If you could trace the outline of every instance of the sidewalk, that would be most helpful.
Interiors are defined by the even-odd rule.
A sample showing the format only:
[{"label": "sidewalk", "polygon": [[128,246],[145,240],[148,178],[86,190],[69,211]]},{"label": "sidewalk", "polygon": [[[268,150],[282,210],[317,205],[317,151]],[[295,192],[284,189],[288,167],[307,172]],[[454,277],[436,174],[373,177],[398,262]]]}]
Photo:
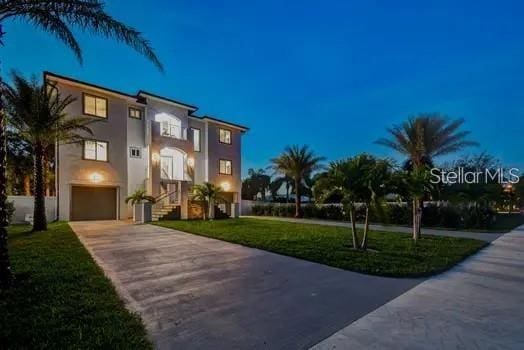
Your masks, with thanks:
[{"label": "sidewalk", "polygon": [[[426,234],[429,235],[471,238],[491,242],[503,235],[503,233],[477,232],[446,230],[422,228],[422,235]],[[351,223],[343,221],[337,221],[313,219],[299,219],[282,217],[262,216],[243,216],[241,217],[248,218],[282,221],[323,225],[330,226],[350,227]],[[382,225],[376,224],[370,224],[370,230],[393,232],[412,233],[411,227]],[[357,224],[357,228],[362,228],[364,224]]]},{"label": "sidewalk", "polygon": [[524,225],[496,240],[480,252],[447,272],[426,281],[349,325],[312,348],[316,350],[339,349],[491,349],[524,349],[524,333],[522,329],[524,318]]}]

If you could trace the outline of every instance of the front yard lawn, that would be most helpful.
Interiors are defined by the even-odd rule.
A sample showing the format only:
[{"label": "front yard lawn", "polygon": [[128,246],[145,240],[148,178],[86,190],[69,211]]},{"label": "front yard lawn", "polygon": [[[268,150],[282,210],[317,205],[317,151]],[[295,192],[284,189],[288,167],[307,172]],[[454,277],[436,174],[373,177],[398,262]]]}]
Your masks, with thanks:
[{"label": "front yard lawn", "polygon": [[351,236],[349,228],[244,218],[208,221],[160,221],[154,223],[157,225],[270,251],[353,271],[382,276],[409,277],[428,276],[448,269],[486,245],[484,241],[463,238],[428,236],[423,236],[417,244],[413,243],[409,234],[373,231],[369,235],[369,248],[374,251],[362,252],[354,251],[350,248]]},{"label": "front yard lawn", "polygon": [[28,226],[14,226],[9,229],[9,243],[12,266],[16,277],[14,287],[0,292],[0,348],[10,348],[39,349],[43,348],[58,349],[98,348],[111,349],[151,349],[152,345],[148,339],[144,328],[140,319],[126,310],[123,303],[117,295],[111,283],[96,264],[72,231],[67,223],[55,223],[49,225],[49,231],[31,234]]}]

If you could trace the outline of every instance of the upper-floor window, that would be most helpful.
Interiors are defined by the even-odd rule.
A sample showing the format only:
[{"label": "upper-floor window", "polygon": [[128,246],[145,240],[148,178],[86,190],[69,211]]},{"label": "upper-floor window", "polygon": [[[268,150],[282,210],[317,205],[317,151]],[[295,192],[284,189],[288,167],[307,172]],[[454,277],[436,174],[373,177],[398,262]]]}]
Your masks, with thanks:
[{"label": "upper-floor window", "polygon": [[105,98],[84,93],[83,96],[83,114],[103,118],[107,118],[107,108],[108,100]]},{"label": "upper-floor window", "polygon": [[141,148],[137,147],[130,147],[129,149],[130,153],[129,154],[131,158],[141,158]]},{"label": "upper-floor window", "polygon": [[129,107],[129,116],[130,118],[141,119],[142,117],[142,110],[133,107]]},{"label": "upper-floor window", "polygon": [[200,152],[201,150],[201,140],[200,129],[194,128],[192,128],[193,136],[193,141],[194,151],[196,152]]},{"label": "upper-floor window", "polygon": [[219,162],[219,172],[220,174],[231,175],[232,173],[232,164],[231,160],[220,159]]},{"label": "upper-floor window", "polygon": [[83,154],[83,158],[88,160],[107,161],[108,159],[108,143],[104,141],[84,140]]},{"label": "upper-floor window", "polygon": [[226,129],[221,129],[220,127],[219,132],[219,141],[220,143],[231,144],[231,131]]}]

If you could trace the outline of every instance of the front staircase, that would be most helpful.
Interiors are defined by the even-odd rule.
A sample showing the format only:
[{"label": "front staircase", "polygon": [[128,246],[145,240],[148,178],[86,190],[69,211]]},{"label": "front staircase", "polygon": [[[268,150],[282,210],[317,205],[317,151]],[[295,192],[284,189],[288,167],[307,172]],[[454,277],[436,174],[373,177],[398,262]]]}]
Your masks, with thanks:
[{"label": "front staircase", "polygon": [[160,207],[153,207],[152,214],[152,221],[169,220],[173,220],[180,219],[180,205],[178,204],[164,204]]}]

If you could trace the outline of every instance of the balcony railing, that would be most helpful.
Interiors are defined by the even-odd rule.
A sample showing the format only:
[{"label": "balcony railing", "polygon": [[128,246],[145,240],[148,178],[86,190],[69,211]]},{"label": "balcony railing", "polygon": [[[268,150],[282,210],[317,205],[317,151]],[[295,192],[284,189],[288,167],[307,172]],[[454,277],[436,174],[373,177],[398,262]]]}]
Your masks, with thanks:
[{"label": "balcony railing", "polygon": [[160,131],[161,136],[169,137],[182,140],[187,140],[187,128],[178,126],[176,125],[162,125],[161,124]]}]

